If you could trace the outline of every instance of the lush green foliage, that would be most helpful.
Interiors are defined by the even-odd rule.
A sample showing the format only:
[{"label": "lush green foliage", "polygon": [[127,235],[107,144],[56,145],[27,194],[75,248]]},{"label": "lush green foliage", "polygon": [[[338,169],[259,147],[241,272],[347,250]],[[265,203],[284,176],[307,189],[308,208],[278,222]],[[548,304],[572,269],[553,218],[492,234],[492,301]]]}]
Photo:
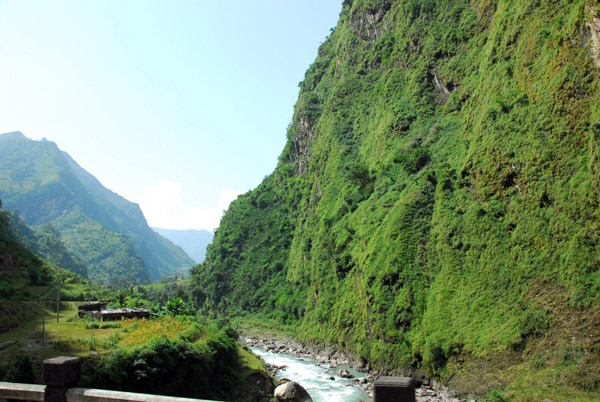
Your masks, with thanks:
[{"label": "lush green foliage", "polygon": [[32,229],[19,217],[17,213],[13,212],[10,215],[11,229],[10,234],[13,239],[37,255],[42,256],[48,261],[58,266],[85,277],[88,277],[87,266],[79,260],[74,257],[65,246],[57,232],[51,224],[45,224],[39,227],[38,231]]},{"label": "lush green foliage", "polygon": [[236,341],[224,332],[212,327],[202,327],[196,326],[182,334],[182,339],[170,339],[166,337],[155,337],[149,343],[131,348],[118,348],[105,355],[87,358],[84,366],[82,384],[89,387],[185,397],[216,399],[225,395],[231,397],[238,384],[237,373],[242,369]]},{"label": "lush green foliage", "polygon": [[272,289],[279,289],[285,294],[285,272],[284,267],[291,238],[291,232],[285,207],[280,206],[286,199],[284,191],[274,183],[274,177],[266,179],[255,191],[241,196],[234,202],[236,207],[223,217],[221,226],[215,233],[214,247],[209,247],[212,264],[204,265],[205,269],[194,269],[195,280],[191,284],[191,293],[197,305],[213,313],[229,310],[238,312],[263,310],[278,301],[272,297]]},{"label": "lush green foliage", "polygon": [[[109,291],[92,284],[80,275],[57,267],[53,262],[62,262],[72,269],[77,268],[86,268],[73,259],[51,228],[44,232],[35,232],[24,223],[16,214],[3,210],[0,200],[0,300],[28,301],[33,300],[45,293],[50,287],[59,282],[62,284],[62,300],[84,300],[106,298],[110,295]],[[53,261],[46,261],[35,254],[49,254]]]},{"label": "lush green foliage", "polygon": [[19,133],[10,133],[0,136],[0,189],[6,208],[18,211],[19,216],[37,231],[25,235],[28,242],[26,246],[51,262],[77,273],[84,275],[99,283],[110,284],[117,282],[123,286],[159,280],[160,276],[186,272],[195,263],[182,250],[149,228],[139,207],[107,189],[52,142],[29,140]]},{"label": "lush green foliage", "polygon": [[[21,317],[20,326],[12,331],[0,334],[0,381],[34,382],[38,379],[36,370],[44,359],[58,356],[73,355],[82,357],[84,361],[81,386],[190,397],[232,401],[259,401],[268,396],[267,390],[245,380],[247,376],[257,372],[266,373],[266,368],[247,350],[237,343],[238,335],[226,322],[209,322],[204,320],[200,323],[194,317],[170,316],[148,319],[125,319],[118,321],[103,322],[91,321],[89,317],[79,318],[76,303],[69,303],[61,310],[61,321],[46,320],[46,338],[49,346],[44,348],[37,347],[41,335],[34,330],[39,321],[39,315],[35,318]],[[0,303],[0,319],[10,310],[4,308],[7,301]]]},{"label": "lush green foliage", "polygon": [[194,316],[198,312],[190,301],[188,287],[188,280],[171,280],[163,276],[160,283],[140,286],[131,286],[126,289],[117,289],[116,294],[112,302],[107,306],[110,308],[120,308],[124,307],[131,308],[146,308],[154,313],[163,314],[170,314],[169,307],[169,303],[174,307],[178,314]]},{"label": "lush green foliage", "polygon": [[166,311],[168,315],[175,316],[183,314],[185,308],[185,304],[181,297],[177,297],[172,300],[166,302]]},{"label": "lush green foliage", "polygon": [[[53,289],[56,284],[60,283],[60,297],[61,301],[105,300],[114,297],[109,290],[100,288],[77,274],[61,269],[37,256],[19,242],[37,247],[40,243],[36,242],[44,236],[32,236],[33,231],[18,218],[1,209],[0,200],[0,333],[15,329],[29,320],[39,317],[45,302],[39,302],[38,299]],[[45,244],[51,244],[55,246],[53,256],[59,256],[61,243],[54,243],[55,237],[49,236],[50,241]],[[56,302],[50,301],[53,308]],[[3,370],[0,366],[0,379]],[[50,295],[55,298],[56,293]]]},{"label": "lush green foliage", "polygon": [[[285,323],[295,323],[300,339],[336,344],[378,367],[417,367],[448,380],[469,377],[459,369],[468,362],[491,360],[505,366],[540,355],[544,364],[526,369],[546,372],[548,387],[569,383],[585,390],[598,390],[600,292],[599,163],[600,107],[599,72],[589,53],[590,32],[586,23],[594,11],[591,0],[565,0],[560,2],[503,0],[493,1],[354,0],[345,2],[337,28],[321,47],[303,82],[285,147],[275,172],[253,191],[236,200],[224,216],[204,263],[193,270],[193,296],[205,311],[237,313],[259,311]],[[564,360],[562,349],[585,351],[568,360]]]},{"label": "lush green foliage", "polygon": [[[29,300],[30,294],[22,285],[39,286],[43,286],[49,283],[51,278],[50,270],[49,266],[37,256],[17,242],[13,238],[18,232],[11,224],[10,214],[6,211],[2,209],[2,204],[0,200],[0,299],[9,300]],[[21,283],[21,286],[15,286],[14,281]]]},{"label": "lush green foliage", "polygon": [[35,371],[31,357],[27,354],[19,354],[11,365],[0,365],[0,380],[5,382],[26,383],[37,383],[39,378],[39,377]]}]

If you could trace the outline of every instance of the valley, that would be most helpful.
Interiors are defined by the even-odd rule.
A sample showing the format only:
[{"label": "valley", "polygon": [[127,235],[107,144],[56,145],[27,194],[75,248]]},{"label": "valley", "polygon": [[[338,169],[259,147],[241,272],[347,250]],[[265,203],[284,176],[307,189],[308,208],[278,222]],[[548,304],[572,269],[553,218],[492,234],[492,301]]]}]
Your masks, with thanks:
[{"label": "valley", "polygon": [[[600,402],[600,73],[597,46],[600,36],[600,8],[593,0],[532,1],[524,0],[344,0],[337,24],[323,42],[301,82],[286,140],[273,172],[229,204],[215,232],[194,232],[183,241],[177,232],[150,227],[140,207],[108,189],[53,142],[31,140],[19,131],[0,135],[0,352],[0,378],[35,380],[36,365],[45,357],[68,354],[85,357],[84,386],[233,401],[263,401],[273,397],[268,368],[240,339],[300,344],[302,349],[321,352],[371,375],[411,376],[434,389],[420,388],[421,401],[442,390],[460,399],[493,402]],[[113,308],[146,308],[154,318],[101,324],[76,316],[76,303],[104,300]],[[41,310],[52,316],[51,304],[38,303],[39,297],[61,283],[60,323],[47,323],[48,347],[39,347]],[[168,194],[160,199],[177,211],[180,199]],[[6,362],[30,361],[22,373]]]}]

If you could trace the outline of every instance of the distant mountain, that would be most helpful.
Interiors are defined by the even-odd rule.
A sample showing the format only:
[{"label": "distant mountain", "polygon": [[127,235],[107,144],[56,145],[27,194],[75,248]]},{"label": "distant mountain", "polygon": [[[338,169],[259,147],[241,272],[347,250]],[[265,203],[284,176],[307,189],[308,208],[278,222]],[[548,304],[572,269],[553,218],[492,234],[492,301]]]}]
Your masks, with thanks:
[{"label": "distant mountain", "polygon": [[49,225],[77,261],[87,264],[89,278],[97,282],[110,283],[117,281],[139,283],[158,280],[160,276],[186,272],[195,262],[179,248],[150,229],[138,205],[130,202],[106,188],[93,176],[82,168],[66,153],[60,150],[56,144],[46,140],[32,141],[19,132],[0,135],[0,196],[6,209],[17,210],[20,217],[29,225],[38,230],[44,228],[46,233]]},{"label": "distant mountain", "polygon": [[16,211],[10,213],[6,212],[10,218],[10,224],[8,232],[9,236],[15,241],[37,255],[54,264],[58,267],[68,270],[87,278],[88,274],[87,266],[81,261],[74,257],[72,253],[66,248],[59,235],[50,223],[43,224],[36,230],[31,229],[18,215]]},{"label": "distant mountain", "polygon": [[[12,225],[12,219],[10,213],[2,208],[2,201],[0,201],[0,300],[3,300],[3,305],[6,300],[15,300],[19,301],[28,300],[30,296],[28,293],[16,292],[16,288],[22,288],[25,283],[35,286],[44,285],[48,283],[50,279],[50,274],[47,264],[17,240],[15,240],[15,236],[21,237],[20,231],[25,225],[21,223],[16,227]],[[3,311],[0,307],[0,332],[6,330]]]},{"label": "distant mountain", "polygon": [[211,232],[204,230],[174,230],[157,228],[153,227],[154,230],[175,244],[179,246],[198,264],[204,262],[207,247],[212,241],[214,236]]}]

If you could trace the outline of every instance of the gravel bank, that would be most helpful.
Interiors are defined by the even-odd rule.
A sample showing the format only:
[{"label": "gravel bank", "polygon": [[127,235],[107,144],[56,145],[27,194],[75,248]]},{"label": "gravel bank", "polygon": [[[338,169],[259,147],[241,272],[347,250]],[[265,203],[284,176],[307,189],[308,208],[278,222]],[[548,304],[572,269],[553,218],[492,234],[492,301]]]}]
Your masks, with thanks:
[{"label": "gravel bank", "polygon": [[[381,373],[351,359],[341,351],[329,348],[322,348],[305,345],[298,342],[272,339],[259,339],[247,337],[249,338],[241,338],[243,342],[250,347],[257,347],[267,351],[284,354],[315,359],[321,364],[329,364],[333,366],[346,365],[366,374],[365,379],[360,380],[355,379],[367,392],[371,398],[373,395],[373,383],[381,376],[389,374],[387,373]],[[417,379],[416,398],[418,402],[478,402],[474,400],[457,398],[439,384],[435,382],[431,383],[428,378],[423,377]],[[273,375],[281,368],[270,366]]]}]

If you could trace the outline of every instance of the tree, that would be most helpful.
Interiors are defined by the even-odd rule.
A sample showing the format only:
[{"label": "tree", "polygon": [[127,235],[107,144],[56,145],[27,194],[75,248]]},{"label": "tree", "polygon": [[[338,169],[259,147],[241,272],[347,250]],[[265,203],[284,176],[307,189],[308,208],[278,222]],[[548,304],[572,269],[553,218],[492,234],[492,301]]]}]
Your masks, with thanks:
[{"label": "tree", "polygon": [[123,307],[125,304],[125,299],[126,297],[123,291],[121,290],[119,290],[116,297],[117,297],[117,302],[119,306],[119,307]]},{"label": "tree", "polygon": [[185,307],[184,302],[181,297],[176,297],[170,301],[167,301],[166,306],[167,314],[173,316],[181,315],[183,312]]}]

